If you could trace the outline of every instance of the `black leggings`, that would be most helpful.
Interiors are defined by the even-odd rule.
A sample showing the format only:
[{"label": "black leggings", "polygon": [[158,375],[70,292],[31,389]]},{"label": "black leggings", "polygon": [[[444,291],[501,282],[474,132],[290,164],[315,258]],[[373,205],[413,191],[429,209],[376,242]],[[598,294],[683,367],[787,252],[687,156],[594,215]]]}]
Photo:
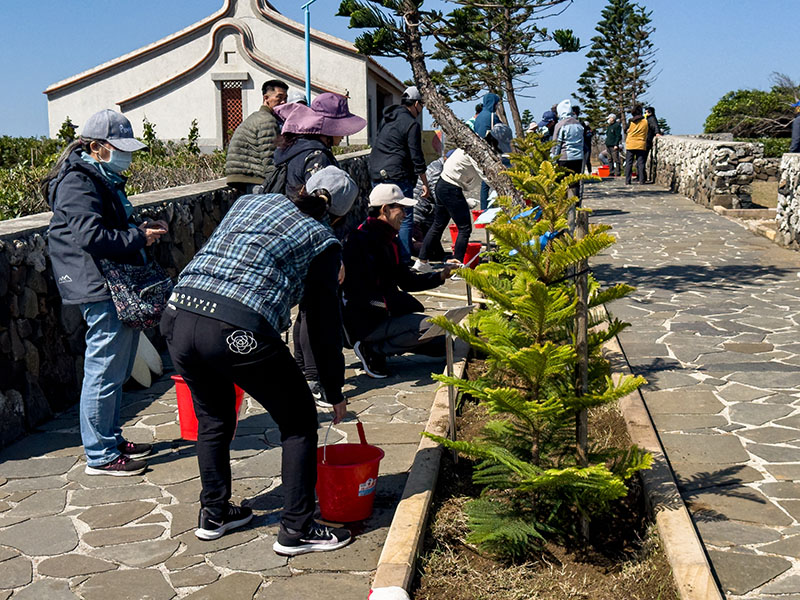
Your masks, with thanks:
[{"label": "black leggings", "polygon": [[453,258],[463,262],[464,257],[472,228],[471,214],[464,195],[462,189],[440,178],[435,189],[436,203],[433,224],[426,234],[420,253],[419,258],[426,261],[429,253],[434,247],[434,240],[440,240],[451,217],[458,228],[458,236],[453,248]]},{"label": "black leggings", "polygon": [[279,427],[282,445],[282,483],[284,506],[281,519],[284,525],[296,530],[306,531],[311,524],[315,507],[317,415],[313,398],[302,373],[288,349],[278,335],[266,335],[250,332],[221,321],[186,311],[167,309],[161,324],[161,331],[167,341],[170,355],[177,371],[184,379],[191,391],[198,424],[197,454],[202,486],[200,501],[214,519],[222,517],[231,495],[230,445],[236,428],[234,382],[265,408]]}]

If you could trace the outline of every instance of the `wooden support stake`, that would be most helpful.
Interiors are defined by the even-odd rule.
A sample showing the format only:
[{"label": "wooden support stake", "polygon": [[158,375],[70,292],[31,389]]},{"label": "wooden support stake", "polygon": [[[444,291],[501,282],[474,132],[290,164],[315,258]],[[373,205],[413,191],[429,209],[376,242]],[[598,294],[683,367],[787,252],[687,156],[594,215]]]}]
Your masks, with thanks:
[{"label": "wooden support stake", "polygon": [[[576,286],[576,292],[577,298],[575,335],[577,356],[576,391],[578,396],[582,396],[588,393],[588,261],[581,261],[577,267]],[[576,449],[578,462],[581,467],[588,467],[588,412],[585,408],[577,414],[576,425]],[[576,218],[575,239],[581,239],[588,234],[588,213],[584,211],[577,211]],[[588,521],[585,517],[581,517],[581,531],[584,538],[589,539],[589,526]]]},{"label": "wooden support stake", "polygon": [[[454,385],[450,384],[448,388],[449,418],[449,437],[452,441],[456,441],[456,390]],[[446,351],[447,373],[448,377],[454,377],[454,337],[448,332],[445,339],[446,345]],[[453,459],[454,463],[458,463],[458,453],[453,449]]]}]

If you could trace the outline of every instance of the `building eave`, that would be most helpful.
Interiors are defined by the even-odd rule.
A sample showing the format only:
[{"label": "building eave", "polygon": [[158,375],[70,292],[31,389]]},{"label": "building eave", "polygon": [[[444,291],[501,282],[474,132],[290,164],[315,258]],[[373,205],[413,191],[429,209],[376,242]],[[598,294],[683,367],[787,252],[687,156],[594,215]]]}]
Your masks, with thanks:
[{"label": "building eave", "polygon": [[49,95],[85,81],[135,59],[149,55],[204,28],[212,25],[217,21],[226,17],[231,10],[234,0],[225,0],[222,8],[208,17],[160,40],[73,76],[53,84],[43,91],[44,94]]}]

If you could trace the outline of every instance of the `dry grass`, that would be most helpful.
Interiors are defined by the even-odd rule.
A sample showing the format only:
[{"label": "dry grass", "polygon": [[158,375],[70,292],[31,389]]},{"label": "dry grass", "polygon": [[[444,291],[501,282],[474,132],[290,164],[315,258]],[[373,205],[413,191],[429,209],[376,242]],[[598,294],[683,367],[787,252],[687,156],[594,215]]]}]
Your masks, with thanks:
[{"label": "dry grass", "polygon": [[778,187],[779,181],[770,181],[754,180],[751,185],[752,189],[752,199],[753,203],[765,208],[775,208],[777,205]]},{"label": "dry grass", "polygon": [[[633,481],[628,497],[618,503],[610,515],[592,520],[590,541],[569,546],[548,542],[544,551],[522,564],[497,561],[465,541],[469,529],[463,507],[467,501],[479,495],[480,490],[471,483],[472,462],[461,457],[455,465],[449,453],[445,453],[423,553],[418,565],[415,600],[642,600],[675,600],[679,597],[674,585],[670,568],[654,526],[647,518],[640,486]],[[615,405],[606,405],[590,412],[590,437],[595,448],[630,445],[623,418]],[[484,407],[467,400],[458,421],[460,439],[474,436],[488,417]],[[480,373],[480,366],[471,366],[471,376]]]}]

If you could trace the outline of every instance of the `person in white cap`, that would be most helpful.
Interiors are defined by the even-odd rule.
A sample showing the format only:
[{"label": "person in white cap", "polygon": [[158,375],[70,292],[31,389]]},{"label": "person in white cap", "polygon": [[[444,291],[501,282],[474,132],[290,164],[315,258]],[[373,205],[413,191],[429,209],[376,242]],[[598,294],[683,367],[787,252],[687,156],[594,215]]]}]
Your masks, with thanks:
[{"label": "person in white cap", "polygon": [[621,124],[618,122],[614,113],[610,113],[607,118],[607,126],[605,136],[605,143],[608,153],[610,172],[614,177],[619,176],[621,171],[620,152],[620,147],[622,140],[622,131]]},{"label": "person in white cap", "polygon": [[342,286],[343,296],[343,320],[348,338],[367,375],[374,378],[387,377],[386,357],[410,352],[443,357],[445,350],[443,335],[421,343],[418,338],[432,326],[423,312],[425,307],[407,292],[436,288],[449,278],[456,265],[446,265],[443,270],[427,273],[417,273],[401,260],[397,234],[405,217],[405,209],[415,206],[416,201],[404,195],[399,186],[392,184],[379,184],[371,192],[369,202],[369,215],[366,221],[348,236],[343,252],[346,275]]},{"label": "person in white cap", "polygon": [[[423,97],[416,86],[409,86],[402,95],[401,104],[388,107],[383,111],[383,123],[378,132],[370,154],[370,176],[374,184],[389,183],[399,186],[405,196],[411,198],[418,178],[423,183],[422,196],[428,196],[429,192],[426,171],[427,166],[422,149],[422,136],[419,118],[423,110]],[[400,249],[400,258],[403,263],[410,263],[412,251],[413,223],[413,206],[405,209],[405,218],[399,231]]]},{"label": "person in white cap", "polygon": [[120,321],[99,263],[101,258],[110,258],[119,263],[144,264],[148,256],[142,251],[168,232],[165,221],[134,222],[133,207],[124,193],[126,180],[123,174],[131,164],[133,152],[147,147],[134,137],[130,121],[120,113],[107,109],[93,114],[81,129],[81,137],[66,148],[42,183],[42,192],[53,210],[48,232],[48,243],[53,272],[64,305],[78,305],[87,324],[84,372],[79,407],[80,428],[86,459],[86,474],[123,476],[141,474],[148,464],[141,458],[151,453],[152,445],[129,442],[123,437],[119,422],[122,386],[131,374],[140,334]]}]

